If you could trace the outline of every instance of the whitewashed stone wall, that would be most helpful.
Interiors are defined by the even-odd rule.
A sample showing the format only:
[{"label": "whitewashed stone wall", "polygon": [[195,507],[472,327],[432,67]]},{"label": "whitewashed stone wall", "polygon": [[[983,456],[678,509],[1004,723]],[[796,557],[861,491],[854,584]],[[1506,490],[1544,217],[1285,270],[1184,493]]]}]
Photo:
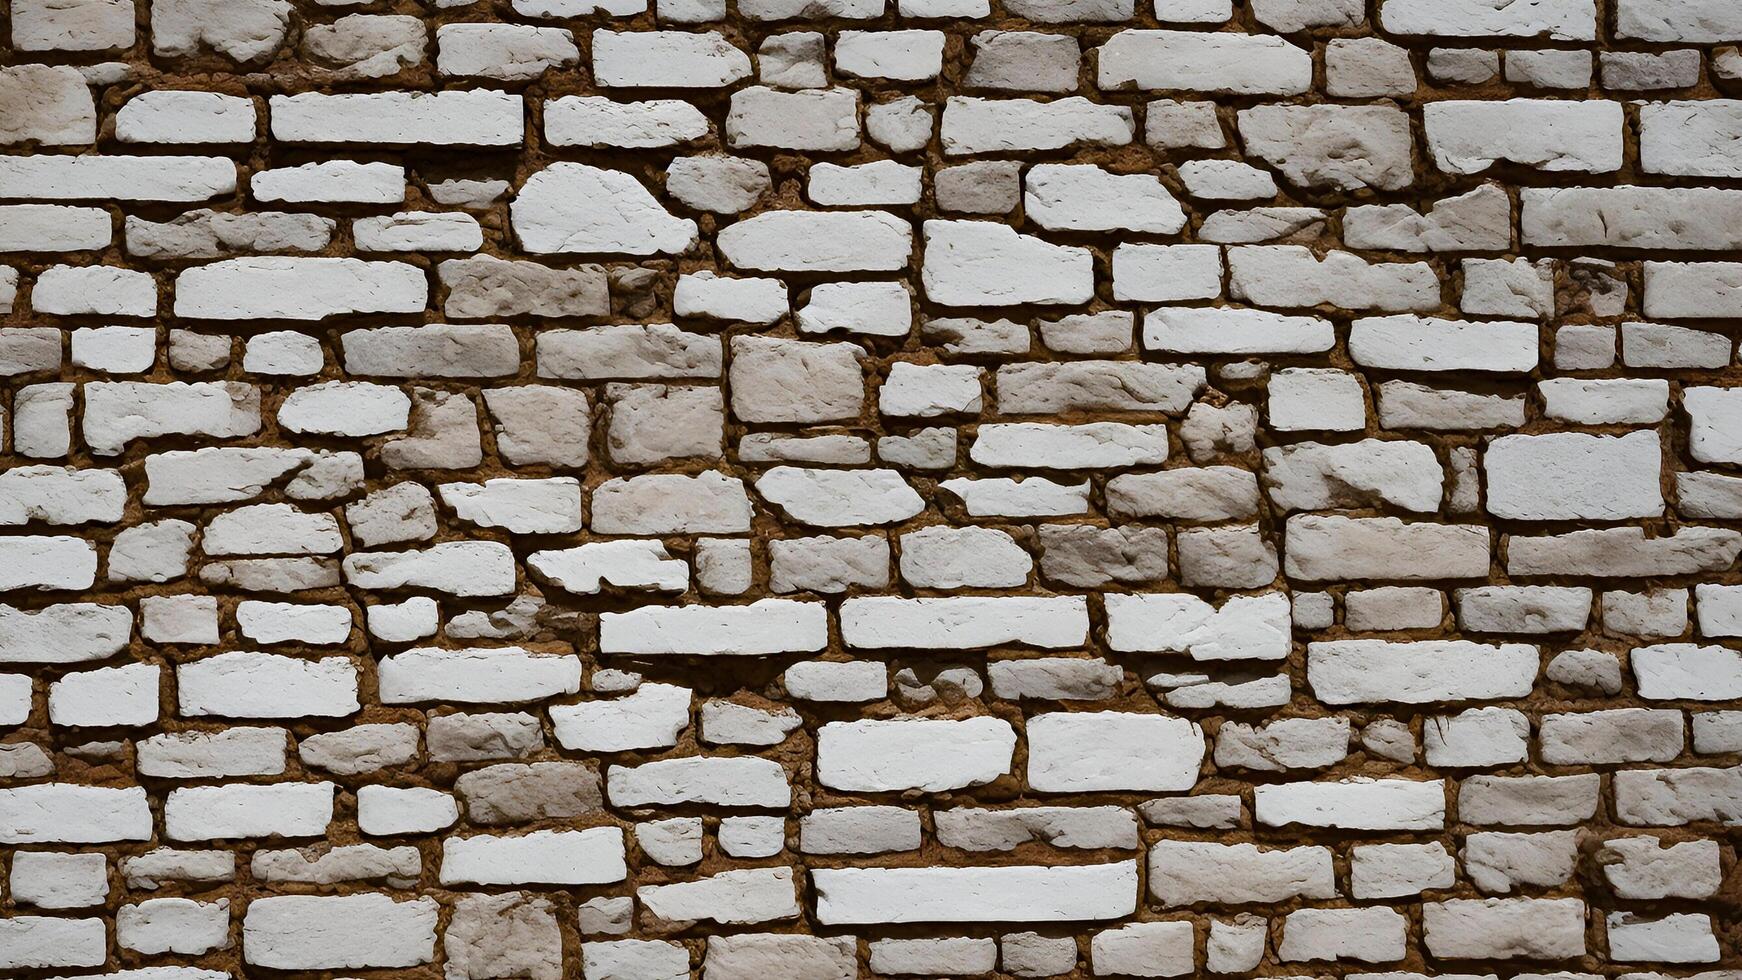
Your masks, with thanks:
[{"label": "whitewashed stone wall", "polygon": [[1739,977],[1735,830],[1742,816],[1742,376],[1742,4],[1728,0],[693,0],[689,0],[6,0],[0,70],[0,975],[11,977],[840,980],[860,976]]}]

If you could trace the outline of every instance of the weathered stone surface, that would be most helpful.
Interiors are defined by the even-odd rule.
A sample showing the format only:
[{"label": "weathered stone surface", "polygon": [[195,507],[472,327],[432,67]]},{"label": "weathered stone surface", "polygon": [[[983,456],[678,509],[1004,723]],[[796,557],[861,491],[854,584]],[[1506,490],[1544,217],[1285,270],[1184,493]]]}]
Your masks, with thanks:
[{"label": "weathered stone surface", "polygon": [[1735,380],[1742,271],[1742,14],[1735,0],[575,0],[373,5],[346,0],[8,0],[0,81],[0,471],[0,975],[131,980],[399,974],[455,980],[842,980],[870,976],[1419,976],[1734,980],[1733,827],[1742,823],[1742,386]]},{"label": "weathered stone surface", "polygon": [[151,33],[153,50],[162,56],[186,56],[208,48],[238,62],[258,62],[280,48],[289,27],[291,5],[281,0],[170,0],[151,7]]},{"label": "weathered stone surface", "polygon": [[33,64],[22,64],[0,70],[0,105],[7,108],[7,119],[0,123],[0,144],[14,144],[32,141],[48,146],[89,144],[95,141],[96,115],[91,95],[82,76],[73,68]]},{"label": "weathered stone surface", "polygon": [[1238,126],[1249,153],[1280,170],[1290,182],[1303,187],[1329,187],[1347,190],[1365,187],[1396,191],[1413,183],[1411,142],[1407,115],[1390,107],[1296,106],[1260,106],[1239,113]]},{"label": "weathered stone surface", "polygon": [[512,211],[515,230],[526,250],[539,254],[570,252],[642,255],[683,252],[696,238],[695,222],[671,216],[631,174],[573,163],[557,163],[530,177],[515,198]]},{"label": "weathered stone surface", "polygon": [[448,290],[443,310],[450,318],[477,319],[531,314],[542,317],[574,317],[602,315],[610,311],[605,275],[599,267],[584,265],[559,270],[536,262],[505,261],[485,254],[466,259],[448,259],[437,266],[441,282]]},{"label": "weathered stone surface", "polygon": [[562,943],[557,921],[548,900],[510,891],[499,895],[470,895],[459,901],[443,938],[448,977],[524,977],[530,980],[558,980],[562,973]]}]

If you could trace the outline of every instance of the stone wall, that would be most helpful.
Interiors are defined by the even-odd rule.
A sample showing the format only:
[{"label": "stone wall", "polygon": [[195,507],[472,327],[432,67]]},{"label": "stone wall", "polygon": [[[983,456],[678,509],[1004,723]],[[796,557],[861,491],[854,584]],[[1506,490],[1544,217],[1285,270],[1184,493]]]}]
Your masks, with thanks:
[{"label": "stone wall", "polygon": [[1742,798],[1742,380],[1742,4],[1732,0],[1139,0],[611,0],[10,0],[0,20],[0,422],[0,974],[23,977],[835,980],[860,976],[1738,977],[1742,962],[1733,870]]}]

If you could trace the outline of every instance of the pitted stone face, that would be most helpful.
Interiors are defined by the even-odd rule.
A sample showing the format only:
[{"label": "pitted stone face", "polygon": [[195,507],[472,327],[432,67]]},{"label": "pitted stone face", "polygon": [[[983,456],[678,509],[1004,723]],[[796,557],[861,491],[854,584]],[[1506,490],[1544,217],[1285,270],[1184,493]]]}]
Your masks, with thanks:
[{"label": "pitted stone face", "polygon": [[1742,4],[1729,0],[533,0],[386,5],[332,0],[10,0],[0,88],[0,860],[0,975],[220,980],[263,972],[453,980],[850,980],[862,976],[1616,975],[1721,977],[1742,967],[1721,894],[1742,818],[1742,429]]}]

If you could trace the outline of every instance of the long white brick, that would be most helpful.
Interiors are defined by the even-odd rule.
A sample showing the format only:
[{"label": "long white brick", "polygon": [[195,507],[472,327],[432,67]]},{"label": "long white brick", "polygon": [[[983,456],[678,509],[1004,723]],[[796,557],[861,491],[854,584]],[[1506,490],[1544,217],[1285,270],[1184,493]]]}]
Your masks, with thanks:
[{"label": "long white brick", "polygon": [[1359,777],[1332,782],[1303,782],[1259,785],[1254,792],[1255,816],[1262,825],[1278,827],[1294,824],[1348,830],[1393,830],[1438,831],[1445,823],[1444,783],[1440,780],[1378,779]]},{"label": "long white brick", "polygon": [[451,701],[488,704],[528,702],[578,692],[582,673],[579,658],[571,654],[542,653],[511,646],[449,650],[434,648],[418,648],[381,658],[378,667],[379,696],[385,704]]},{"label": "long white brick", "polygon": [[423,310],[429,288],[423,270],[403,262],[372,262],[351,258],[258,257],[228,260],[188,269],[177,276],[175,314],[189,318],[234,320],[254,318],[316,320],[335,315],[357,313],[409,313]]},{"label": "long white brick", "polygon": [[150,840],[153,834],[152,815],[146,791],[141,787],[107,788],[58,783],[45,783],[0,789],[0,841],[8,844],[31,843],[103,843],[133,840]]},{"label": "long white brick", "polygon": [[1078,145],[1115,146],[1131,143],[1135,134],[1134,114],[1129,107],[1099,104],[1079,96],[1043,102],[1026,99],[992,99],[952,96],[946,100],[939,134],[946,154],[1005,153],[1028,150],[1054,150]]},{"label": "long white brick", "polygon": [[750,655],[821,651],[827,644],[827,610],[822,604],[780,599],[765,599],[743,606],[710,606],[696,605],[672,607],[648,606],[622,613],[607,612],[600,615],[600,651],[607,654]]},{"label": "long white brick", "polygon": [[1428,148],[1438,169],[1455,174],[1481,173],[1497,162],[1515,163],[1550,172],[1612,173],[1620,169],[1623,155],[1624,123],[1621,103],[1609,101],[1511,99],[1496,101],[1446,101],[1429,103],[1422,109]]},{"label": "long white brick", "polygon": [[929,221],[924,224],[925,254],[922,279],[927,296],[940,304],[959,306],[997,306],[1027,303],[1073,303],[1085,301],[1093,292],[1092,255],[1085,249],[1052,244],[993,222]]},{"label": "long white brick", "polygon": [[238,183],[235,164],[226,158],[196,156],[38,155],[0,157],[0,198],[22,199],[198,202],[234,192]]},{"label": "long white brick", "polygon": [[1087,606],[1083,598],[1063,596],[1050,598],[961,596],[932,598],[867,597],[846,599],[840,608],[841,635],[848,646],[863,649],[915,648],[972,649],[1013,644],[1059,649],[1083,644],[1088,630]]},{"label": "long white brick", "polygon": [[432,897],[400,902],[385,894],[365,893],[340,897],[297,895],[261,897],[249,902],[242,922],[242,947],[246,963],[277,970],[316,970],[414,966],[434,960],[439,905]]},{"label": "long white brick", "polygon": [[0,968],[15,970],[51,967],[101,967],[106,961],[106,929],[102,918],[74,918],[20,915],[0,919]]},{"label": "long white brick", "polygon": [[825,723],[817,735],[817,778],[823,785],[848,792],[886,792],[916,789],[928,792],[939,792],[988,783],[1010,772],[1016,741],[1016,731],[1003,719],[981,717],[957,721],[919,718]]},{"label": "long white brick", "polygon": [[105,659],[123,650],[128,642],[133,620],[132,612],[123,604],[61,603],[30,609],[0,604],[0,663],[69,663]]},{"label": "long white brick", "polygon": [[1487,645],[1463,640],[1428,640],[1405,642],[1378,640],[1339,640],[1310,643],[1307,649],[1307,679],[1316,697],[1329,704],[1388,703],[1418,704],[1439,701],[1484,700],[1524,697],[1531,693],[1541,664],[1536,647],[1526,644]]},{"label": "long white brick", "polygon": [[1107,90],[1127,88],[1217,92],[1238,95],[1292,95],[1306,92],[1312,84],[1311,53],[1279,37],[1219,32],[1213,33],[1159,30],[1126,30],[1113,35],[1096,53],[1098,87]]},{"label": "long white brick", "polygon": [[118,455],[135,439],[177,435],[197,435],[223,439],[252,435],[260,429],[260,392],[255,386],[237,382],[176,382],[165,383],[131,382],[92,382],[84,385],[85,410],[83,420],[83,437],[94,453],[106,456]]},{"label": "long white brick", "polygon": [[167,836],[172,840],[189,841],[280,836],[289,837],[319,837],[325,834],[334,813],[335,784],[327,782],[260,785],[237,784],[178,788],[169,792],[164,801],[164,817]]},{"label": "long white brick", "polygon": [[273,137],[291,143],[358,142],[376,144],[416,144],[501,146],[519,144],[523,135],[522,101],[519,95],[489,90],[433,92],[389,92],[330,94],[312,92],[271,97],[269,111]]},{"label": "long white brick", "polygon": [[1683,700],[1716,701],[1742,697],[1742,654],[1723,646],[1686,643],[1667,643],[1635,648],[1629,655],[1629,662],[1636,680],[1639,697],[1652,700]]},{"label": "long white brick", "polygon": [[1030,716],[1025,731],[1028,748],[1028,781],[1031,788],[1040,792],[1071,793],[1121,790],[1184,791],[1196,785],[1206,746],[1203,730],[1187,719],[1162,715],[1105,711],[1097,712],[1055,712]]},{"label": "long white brick", "polygon": [[648,912],[662,920],[675,922],[712,921],[727,924],[747,924],[800,918],[801,910],[797,900],[793,868],[782,867],[733,869],[692,881],[637,888],[637,899]]},{"label": "long white brick", "polygon": [[254,718],[337,717],[359,710],[358,667],[352,659],[337,656],[313,659],[258,652],[223,653],[176,665],[176,684],[180,712],[185,715]]},{"label": "long white brick", "polygon": [[68,535],[22,535],[0,538],[0,590],[28,589],[42,591],[84,590],[94,585],[97,568],[97,550],[91,541]]},{"label": "long white brick", "polygon": [[1648,103],[1640,106],[1640,164],[1645,173],[1716,178],[1732,178],[1742,175],[1742,150],[1737,149],[1737,139],[1742,136],[1742,100],[1713,99],[1709,100]]},{"label": "long white brick", "polygon": [[627,875],[623,834],[617,827],[598,827],[585,830],[547,830],[516,836],[475,835],[468,837],[451,837],[444,839],[439,873],[442,884],[474,884],[497,885],[531,883],[569,885],[589,885],[622,881]]},{"label": "long white brick", "polygon": [[1457,321],[1408,315],[1356,319],[1349,330],[1349,355],[1362,367],[1409,371],[1433,372],[1467,370],[1511,373],[1529,371],[1536,366],[1538,358],[1538,330],[1534,324],[1511,321]]},{"label": "long white brick", "polygon": [[1499,0],[1385,0],[1380,8],[1380,24],[1386,31],[1397,34],[1442,37],[1509,37],[1540,38],[1559,41],[1590,41],[1596,38],[1597,14],[1595,0],[1534,0],[1524,3],[1510,3]]},{"label": "long white brick", "polygon": [[611,802],[618,806],[667,805],[692,802],[721,806],[784,807],[790,802],[791,792],[786,771],[779,763],[764,758],[739,756],[735,757],[691,757],[662,760],[634,766],[613,766],[608,771],[607,789]]},{"label": "long white brick", "polygon": [[1282,593],[1230,597],[1219,607],[1188,593],[1108,595],[1104,599],[1108,624],[1108,644],[1115,650],[1149,652],[1186,652],[1195,660],[1279,660],[1287,657],[1291,647],[1291,603]]},{"label": "long white brick", "polygon": [[1130,914],[1136,908],[1138,885],[1137,863],[1128,861],[1109,864],[1043,867],[1027,866],[945,868],[850,868],[813,870],[811,877],[817,898],[817,918],[825,925],[925,922],[1062,922],[1112,919]]},{"label": "long white brick", "polygon": [[1286,315],[1267,311],[1208,307],[1157,308],[1144,314],[1142,330],[1143,344],[1147,350],[1178,355],[1246,355],[1266,353],[1293,354],[1323,352],[1334,346],[1336,341],[1334,328],[1330,321],[1316,317]]},{"label": "long white brick", "polygon": [[1616,11],[1618,37],[1649,41],[1692,44],[1716,43],[1742,40],[1742,12],[1724,0],[1618,0]]}]

